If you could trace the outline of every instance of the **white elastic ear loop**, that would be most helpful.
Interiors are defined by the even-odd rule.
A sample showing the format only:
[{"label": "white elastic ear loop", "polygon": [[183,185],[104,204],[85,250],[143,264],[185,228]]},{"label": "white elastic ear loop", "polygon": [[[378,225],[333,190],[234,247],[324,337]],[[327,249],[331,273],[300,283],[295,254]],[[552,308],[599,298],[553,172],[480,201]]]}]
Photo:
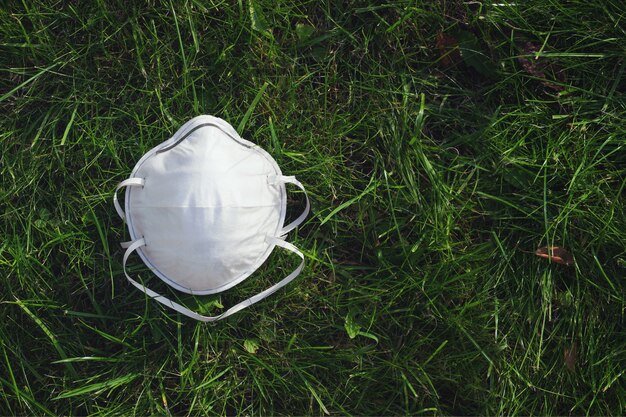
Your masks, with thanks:
[{"label": "white elastic ear loop", "polygon": [[128,246],[124,254],[123,261],[123,266],[124,274],[131,284],[158,302],[179,312],[184,315],[197,320],[205,322],[211,322],[220,320],[229,316],[263,299],[272,294],[292,281],[300,274],[304,266],[304,255],[292,244],[277,238],[271,237],[266,237],[267,242],[283,248],[299,256],[302,260],[300,264],[294,271],[277,283],[260,293],[237,304],[218,316],[204,316],[192,311],[185,307],[149,289],[131,278],[126,271],[126,264],[129,256],[132,252],[147,244],[143,238],[137,239]]},{"label": "white elastic ear loop", "polygon": [[297,227],[299,225],[305,220],[310,211],[310,203],[307,192],[302,184],[293,176],[281,176],[273,179],[276,182],[289,183],[295,185],[303,191],[306,199],[306,206],[302,214],[296,219],[287,225],[282,228],[279,234],[281,236],[286,234]]},{"label": "white elastic ear loop", "polygon": [[145,184],[145,180],[142,178],[133,177],[125,180],[119,183],[115,191],[114,196],[114,200],[113,198],[115,208],[118,214],[123,221],[127,220],[124,212],[119,203],[117,193],[121,188],[129,186],[142,186]]}]

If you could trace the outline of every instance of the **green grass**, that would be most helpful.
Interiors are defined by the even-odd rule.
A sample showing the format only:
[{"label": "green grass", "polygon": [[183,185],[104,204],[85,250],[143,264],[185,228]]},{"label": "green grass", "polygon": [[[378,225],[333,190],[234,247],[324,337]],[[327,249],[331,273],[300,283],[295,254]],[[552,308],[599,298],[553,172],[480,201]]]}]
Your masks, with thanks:
[{"label": "green grass", "polygon": [[[619,415],[626,413],[626,246],[625,9],[616,0],[503,2],[417,1],[306,1],[296,2],[191,0],[150,5],[139,2],[10,2],[0,10],[0,315],[0,415],[292,415],[345,414],[374,415],[425,414]],[[305,270],[298,280],[268,299],[216,325],[197,323],[147,299],[124,280],[119,242],[128,236],[112,205],[112,191],[147,150],[170,137],[183,122],[198,114],[215,114],[239,128],[240,134],[271,152],[286,173],[297,176],[309,189],[313,211],[307,222],[288,238],[308,256]],[[131,270],[155,288],[207,313],[215,313],[277,281],[295,266],[296,259],[276,252],[252,279],[217,297],[184,297],[169,289],[133,258]],[[575,256],[576,266],[560,266],[532,255],[536,248],[547,245],[563,246]],[[572,370],[565,362],[565,352],[576,349]],[[302,197],[293,193],[293,214],[302,208]],[[543,76],[523,66],[542,65]],[[441,32],[454,40],[442,45]]]}]

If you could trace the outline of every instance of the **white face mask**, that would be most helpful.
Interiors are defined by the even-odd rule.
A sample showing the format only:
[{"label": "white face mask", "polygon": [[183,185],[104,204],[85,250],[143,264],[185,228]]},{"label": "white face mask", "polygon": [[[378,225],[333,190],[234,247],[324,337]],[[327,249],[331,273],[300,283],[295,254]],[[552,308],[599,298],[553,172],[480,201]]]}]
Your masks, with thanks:
[{"label": "white face mask", "polygon": [[[285,234],[300,224],[307,216],[310,206],[307,196],[305,211],[295,220],[284,227],[286,208],[286,182],[305,189],[294,177],[283,176],[275,160],[261,148],[241,138],[230,124],[218,118],[207,116],[199,116],[189,121],[178,130],[173,137],[146,153],[136,165],[130,177],[118,185],[113,202],[118,213],[127,223],[132,241],[121,243],[126,249],[123,259],[124,273],[132,284],[157,301],[189,317],[203,321],[215,321],[231,315],[277,291],[295,278],[304,267],[304,256],[295,246],[283,240]],[[268,289],[234,306],[219,316],[209,317],[198,314],[158,294],[132,279],[126,271],[126,263],[131,253],[135,250],[148,267],[162,280],[178,290],[195,295],[214,294],[231,288],[251,275],[269,256],[276,245],[298,255],[303,261],[292,273]],[[117,190],[126,186],[125,212],[117,200]]]}]

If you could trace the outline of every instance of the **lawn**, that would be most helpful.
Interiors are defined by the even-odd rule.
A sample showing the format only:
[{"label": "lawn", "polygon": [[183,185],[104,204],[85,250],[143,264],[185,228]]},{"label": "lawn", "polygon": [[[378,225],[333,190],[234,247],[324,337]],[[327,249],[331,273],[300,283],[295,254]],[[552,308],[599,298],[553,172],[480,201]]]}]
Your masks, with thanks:
[{"label": "lawn", "polygon": [[[620,0],[491,2],[446,0],[272,2],[268,0],[157,2],[6,1],[0,11],[0,311],[0,415],[442,415],[626,415],[626,84],[626,9]],[[120,242],[129,236],[112,205],[113,192],[145,152],[168,138],[186,121],[199,114],[213,114],[231,123],[243,137],[267,149],[287,175],[295,175],[308,189],[313,213],[289,238],[307,257],[301,277],[271,297],[214,325],[196,322],[145,297],[124,279]],[[192,297],[168,288],[133,255],[130,271],[157,290],[204,314],[216,314],[277,281],[297,266],[298,259],[277,250],[253,276],[233,289],[215,296]],[[536,256],[535,250],[548,246],[564,248],[572,261]],[[305,201],[295,188],[290,194],[290,216],[297,216]]]}]

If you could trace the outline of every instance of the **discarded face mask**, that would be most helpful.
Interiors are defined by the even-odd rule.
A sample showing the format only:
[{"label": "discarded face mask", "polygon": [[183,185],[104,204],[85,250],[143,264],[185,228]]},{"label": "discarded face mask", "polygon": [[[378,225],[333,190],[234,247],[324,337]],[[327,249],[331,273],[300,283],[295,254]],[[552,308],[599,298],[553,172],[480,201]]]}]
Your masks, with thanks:
[{"label": "discarded face mask", "polygon": [[[227,317],[267,297],[297,277],[304,267],[304,255],[293,245],[285,241],[284,236],[304,221],[311,207],[303,185],[292,176],[283,176],[275,160],[260,147],[240,137],[231,125],[221,119],[209,116],[198,116],[185,124],[169,139],[151,150],[140,159],[129,178],[119,184],[114,195],[114,205],[119,215],[127,223],[131,241],[121,243],[126,250],[123,257],[124,272],[130,283],[153,299],[189,317],[202,321],[216,321]],[[299,256],[302,260],[299,266],[290,274],[277,283],[256,295],[235,305],[220,315],[211,317],[201,315],[147,288],[130,277],[126,270],[126,264],[130,255],[136,251],[147,266],[160,278],[175,289],[194,295],[206,295],[222,292],[243,281],[262,265],[277,245]],[[302,214],[291,223],[284,225],[286,213],[286,183],[295,185],[304,191],[306,206]],[[126,186],[124,211],[118,201],[117,192]]]}]

